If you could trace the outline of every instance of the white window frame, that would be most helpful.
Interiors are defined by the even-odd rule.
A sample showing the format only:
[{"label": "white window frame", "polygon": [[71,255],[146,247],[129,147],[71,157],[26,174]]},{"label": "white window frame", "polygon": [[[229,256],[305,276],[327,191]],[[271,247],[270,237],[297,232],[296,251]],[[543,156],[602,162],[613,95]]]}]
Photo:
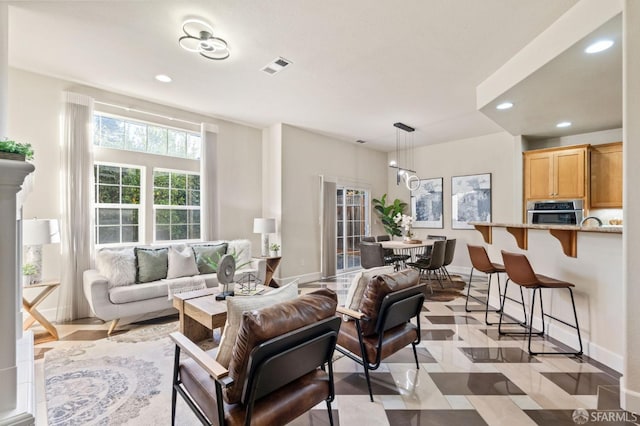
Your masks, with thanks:
[{"label": "white window frame", "polygon": [[[95,221],[93,230],[95,237],[95,246],[99,248],[124,246],[143,243],[145,232],[145,226],[144,213],[146,206],[145,199],[146,171],[146,167],[141,165],[129,164],[116,162],[94,161],[92,166],[106,166],[124,168],[134,168],[140,170],[140,204],[106,203],[98,203],[98,181],[94,182],[94,200],[92,208],[95,215],[94,220]],[[122,242],[122,222],[119,223],[120,233],[119,243],[107,243],[101,244],[98,242],[99,238],[99,217],[97,213],[99,208],[138,209],[138,241],[134,242]],[[119,187],[122,187],[122,183],[120,183]]]},{"label": "white window frame", "polygon": [[[188,205],[156,204],[154,199],[152,204],[153,230],[153,242],[169,242],[173,243],[178,242],[188,242],[201,241],[202,231],[201,225],[202,223],[202,207],[201,202],[198,206]],[[194,211],[196,210],[200,212],[200,221],[198,224],[200,228],[200,234],[197,238],[174,240],[176,239],[162,240],[157,239],[157,233],[156,214],[157,210],[181,210]],[[155,185],[155,172],[162,172],[175,173],[198,176],[200,180],[200,188],[201,188],[202,173],[196,172],[158,167],[154,167],[151,174],[153,183],[151,184],[152,194],[156,188]],[[202,200],[201,195],[201,190],[199,188],[200,196],[200,201]],[[191,225],[187,222],[187,228]],[[170,186],[169,191],[173,188]],[[171,228],[171,223],[169,225]]]}]

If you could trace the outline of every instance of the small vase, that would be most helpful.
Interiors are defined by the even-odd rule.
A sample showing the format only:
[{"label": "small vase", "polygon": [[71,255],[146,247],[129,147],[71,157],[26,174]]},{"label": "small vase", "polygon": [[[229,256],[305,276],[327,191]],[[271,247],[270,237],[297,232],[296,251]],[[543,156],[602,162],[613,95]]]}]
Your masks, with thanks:
[{"label": "small vase", "polygon": [[278,257],[279,255],[279,251],[270,251],[270,257]]}]

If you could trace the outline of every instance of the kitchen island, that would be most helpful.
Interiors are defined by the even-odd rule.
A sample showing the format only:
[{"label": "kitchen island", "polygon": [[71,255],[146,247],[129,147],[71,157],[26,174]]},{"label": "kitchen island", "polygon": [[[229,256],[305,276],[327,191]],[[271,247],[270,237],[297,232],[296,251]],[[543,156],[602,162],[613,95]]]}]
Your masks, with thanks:
[{"label": "kitchen island", "polygon": [[[623,370],[624,338],[624,304],[622,242],[623,228],[618,226],[587,227],[560,225],[536,225],[504,223],[471,222],[482,235],[487,245],[487,251],[494,262],[502,263],[501,250],[525,254],[536,272],[575,284],[576,307],[581,331],[585,345],[585,354],[619,371]],[[543,296],[545,311],[569,321],[573,314],[569,297],[564,292],[552,291]],[[575,335],[561,324],[551,320],[548,330],[549,335],[569,345],[575,345]],[[508,301],[504,312],[520,319],[523,309]],[[517,286],[508,286],[511,298],[519,295]],[[537,328],[542,325],[537,311],[533,326]],[[493,293],[490,302],[494,306],[499,306],[498,298]]]},{"label": "kitchen island", "polygon": [[548,230],[560,243],[566,256],[577,257],[577,244],[578,232],[592,232],[616,234],[622,234],[623,229],[622,226],[589,226],[565,225],[516,224],[483,222],[470,222],[482,235],[485,242],[491,245],[492,241],[492,230],[494,227],[505,228],[516,240],[518,247],[524,250],[528,250],[528,230],[532,229],[539,230]]}]

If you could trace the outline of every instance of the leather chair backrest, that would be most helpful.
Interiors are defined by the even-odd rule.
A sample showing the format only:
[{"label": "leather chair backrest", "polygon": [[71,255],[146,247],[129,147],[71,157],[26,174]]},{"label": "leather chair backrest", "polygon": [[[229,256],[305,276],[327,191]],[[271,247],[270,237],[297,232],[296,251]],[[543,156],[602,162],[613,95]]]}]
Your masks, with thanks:
[{"label": "leather chair backrest", "polygon": [[455,252],[456,244],[456,239],[447,239],[446,242],[443,266],[447,266],[451,264],[453,260]]},{"label": "leather chair backrest", "polygon": [[505,268],[509,279],[517,284],[525,286],[532,286],[537,284],[538,280],[526,256],[522,254],[502,251],[502,254]]},{"label": "leather chair backrest", "polygon": [[433,248],[431,252],[431,258],[429,266],[429,269],[433,270],[438,269],[443,266],[445,257],[446,244],[446,240],[438,240],[433,242]]},{"label": "leather chair backrest", "polygon": [[385,296],[382,303],[375,330],[378,335],[401,324],[408,322],[412,318],[420,314],[425,298],[424,294],[426,286],[423,284],[392,292]]},{"label": "leather chair backrest", "polygon": [[361,266],[366,269],[368,269],[385,265],[384,258],[384,251],[380,243],[360,242],[360,252]]},{"label": "leather chair backrest", "polygon": [[370,320],[361,322],[362,335],[366,336],[376,334],[376,327],[378,323],[378,318],[380,314],[380,309],[384,299],[390,293],[408,288],[417,286],[419,283],[419,274],[417,270],[413,269],[406,269],[393,273],[374,276],[369,282],[364,292],[360,306],[360,311]]},{"label": "leather chair backrest", "polygon": [[440,240],[446,240],[447,238],[446,236],[440,235],[427,235],[427,239]]},{"label": "leather chair backrest", "polygon": [[390,241],[391,239],[389,235],[385,234],[386,235],[380,235],[376,237],[376,239],[378,242],[383,241]]},{"label": "leather chair backrest", "polygon": [[491,261],[487,253],[485,248],[483,246],[471,245],[469,244],[467,245],[470,258],[473,268],[480,271],[485,273],[489,273],[493,270],[493,266]]},{"label": "leather chair backrest", "polygon": [[376,241],[375,237],[371,236],[363,236],[365,237],[361,237],[361,241],[364,242],[376,242]]},{"label": "leather chair backrest", "polygon": [[283,386],[327,363],[330,359],[334,350],[341,321],[340,317],[333,316],[274,338],[258,346],[252,351],[248,365],[247,383],[244,387],[241,403],[245,404],[269,394]]}]

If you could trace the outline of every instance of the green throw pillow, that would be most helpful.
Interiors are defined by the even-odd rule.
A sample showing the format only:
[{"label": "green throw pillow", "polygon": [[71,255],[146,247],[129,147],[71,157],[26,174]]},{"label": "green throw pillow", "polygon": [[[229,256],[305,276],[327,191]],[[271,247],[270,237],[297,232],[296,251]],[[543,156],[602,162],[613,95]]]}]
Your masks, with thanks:
[{"label": "green throw pillow", "polygon": [[146,248],[141,248],[135,247],[136,267],[136,283],[142,283],[156,281],[167,277],[168,265],[168,248],[160,248],[156,249]]},{"label": "green throw pillow", "polygon": [[205,259],[210,259],[217,263],[222,256],[226,254],[228,243],[219,243],[221,244],[205,245],[196,245],[192,246],[193,252],[194,250],[197,266],[200,273],[201,274],[217,273],[216,269],[207,263]]}]

